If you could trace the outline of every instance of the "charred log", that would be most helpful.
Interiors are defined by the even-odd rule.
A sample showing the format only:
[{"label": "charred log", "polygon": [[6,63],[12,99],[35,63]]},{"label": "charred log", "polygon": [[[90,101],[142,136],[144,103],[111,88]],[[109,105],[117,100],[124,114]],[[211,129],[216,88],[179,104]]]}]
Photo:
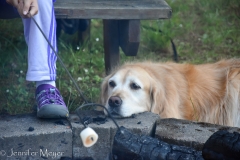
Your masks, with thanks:
[{"label": "charred log", "polygon": [[204,145],[203,150],[203,155],[204,159],[209,160],[219,160],[223,159],[230,160],[240,160],[240,134],[236,132],[231,133],[225,130],[221,130],[219,131],[214,133],[207,141]]},{"label": "charred log", "polygon": [[112,159],[117,160],[203,160],[201,151],[197,151],[191,148],[182,146],[172,145],[164,142],[152,137],[143,135],[143,136],[131,133],[130,131],[123,127],[120,127],[115,136],[114,139],[112,151]]}]

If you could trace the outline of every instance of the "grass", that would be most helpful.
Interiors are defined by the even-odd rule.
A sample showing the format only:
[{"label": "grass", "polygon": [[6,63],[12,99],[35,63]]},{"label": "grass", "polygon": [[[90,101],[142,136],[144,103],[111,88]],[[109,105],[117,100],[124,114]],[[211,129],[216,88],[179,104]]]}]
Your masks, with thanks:
[{"label": "grass", "polygon": [[[239,58],[240,54],[240,1],[236,0],[183,0],[179,1],[175,0],[166,0],[173,10],[172,18],[168,20],[147,20],[141,21],[141,42],[138,55],[135,57],[127,57],[121,52],[121,62],[136,60],[171,61],[173,53],[170,41],[172,39],[176,45],[179,56],[179,63],[189,63],[198,64],[212,62],[225,58]],[[20,19],[12,20],[0,20],[0,84],[1,88],[0,93],[0,113],[5,114],[15,114],[32,112],[34,104],[34,94],[35,88],[34,83],[25,81],[25,77],[27,69],[27,47],[24,40],[22,23]],[[84,93],[85,97],[94,102],[98,102],[100,91],[100,86],[102,79],[105,75],[104,70],[104,61],[103,57],[104,53],[102,31],[102,20],[92,20],[91,29],[91,40],[86,44],[82,45],[80,49],[76,49],[76,35],[71,36],[63,33],[58,43],[59,53],[70,72],[81,88]],[[60,90],[70,110],[73,111],[83,102],[72,83],[63,69],[58,62],[57,67],[58,76],[57,79],[57,86]],[[89,43],[91,47],[88,49]]]}]

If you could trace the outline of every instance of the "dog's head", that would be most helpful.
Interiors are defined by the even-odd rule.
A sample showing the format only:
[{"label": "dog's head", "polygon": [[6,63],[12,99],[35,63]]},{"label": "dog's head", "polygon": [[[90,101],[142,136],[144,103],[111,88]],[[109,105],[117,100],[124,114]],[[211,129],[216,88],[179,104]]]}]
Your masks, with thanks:
[{"label": "dog's head", "polygon": [[[143,112],[147,111],[151,111],[155,108],[155,106],[159,105],[156,97],[158,97],[159,91],[154,84],[155,83],[152,78],[150,74],[142,67],[137,65],[133,65],[129,64],[122,67],[105,78],[102,84],[101,89],[101,101],[109,111],[112,116],[119,118],[124,117],[128,117],[134,114]],[[105,110],[105,114],[107,114],[106,112]]]}]

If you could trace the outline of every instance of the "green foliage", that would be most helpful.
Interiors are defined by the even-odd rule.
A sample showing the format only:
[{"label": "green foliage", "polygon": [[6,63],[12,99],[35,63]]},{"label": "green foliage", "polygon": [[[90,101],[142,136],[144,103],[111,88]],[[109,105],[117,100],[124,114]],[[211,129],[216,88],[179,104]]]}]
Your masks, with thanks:
[{"label": "green foliage", "polygon": [[[240,54],[240,0],[166,0],[171,7],[173,11],[171,19],[167,20],[141,20],[141,41],[137,57],[127,57],[121,52],[121,62],[137,60],[138,61],[148,60],[159,61],[171,61],[173,53],[170,41],[172,39],[177,48],[180,63],[192,63],[197,64],[210,62],[214,62],[223,58],[238,58]],[[12,20],[0,20],[0,84],[1,88],[0,93],[0,113],[7,113],[12,114],[32,112],[32,109],[35,104],[34,99],[35,86],[34,83],[26,82],[25,79],[27,68],[27,47],[24,40],[22,23],[20,19]],[[88,100],[97,103],[100,95],[100,84],[105,75],[104,63],[103,32],[102,20],[91,20],[91,38],[78,49],[76,43],[76,34],[72,36],[62,33],[58,45],[59,54],[68,69]],[[61,65],[57,62],[57,86],[61,92],[71,112],[84,102]]]}]

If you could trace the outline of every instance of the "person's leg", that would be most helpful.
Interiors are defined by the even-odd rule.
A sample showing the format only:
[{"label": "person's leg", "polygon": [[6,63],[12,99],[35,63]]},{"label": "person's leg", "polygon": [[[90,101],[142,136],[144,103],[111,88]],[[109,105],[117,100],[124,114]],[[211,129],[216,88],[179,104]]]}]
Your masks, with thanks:
[{"label": "person's leg", "polygon": [[[25,39],[27,43],[28,47],[28,68],[26,80],[31,81],[36,81],[36,87],[37,85],[36,94],[36,98],[38,109],[37,116],[41,118],[51,118],[68,117],[68,110],[57,88],[55,88],[56,72],[56,62],[57,58],[55,54],[50,47],[44,37],[31,18],[27,19],[23,19]],[[55,50],[57,51],[56,32],[56,23],[53,5],[53,0],[38,0],[39,9],[38,14],[34,16],[35,19],[40,27],[48,38]]]},{"label": "person's leg", "polygon": [[[28,45],[28,65],[27,80],[30,81],[54,80],[56,79],[56,57],[54,53],[35,24],[32,19],[28,18],[30,19],[24,19],[23,18],[25,39]],[[48,39],[56,50],[57,50],[55,29],[56,29],[55,17],[54,13],[53,4],[52,0],[38,0],[39,9],[38,14],[34,16],[35,19],[40,27],[48,38]]]}]

